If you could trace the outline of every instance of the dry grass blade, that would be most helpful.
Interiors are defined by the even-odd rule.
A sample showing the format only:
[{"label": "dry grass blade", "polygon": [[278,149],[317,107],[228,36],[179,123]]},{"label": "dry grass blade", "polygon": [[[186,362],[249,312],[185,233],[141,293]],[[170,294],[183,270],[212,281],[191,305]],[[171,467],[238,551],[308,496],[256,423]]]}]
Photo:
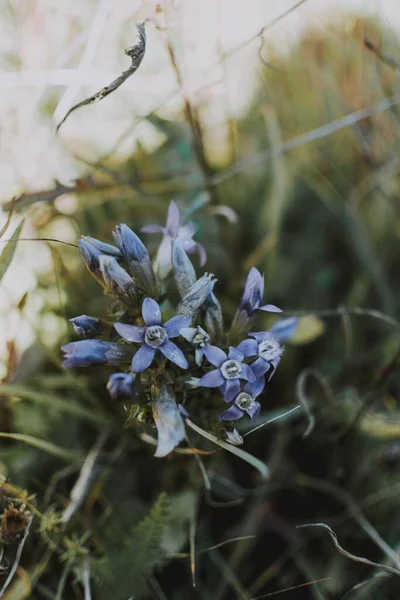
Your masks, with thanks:
[{"label": "dry grass blade", "polygon": [[13,565],[7,578],[3,586],[0,591],[0,598],[4,597],[4,593],[5,593],[13,578],[19,565],[25,543],[28,536],[31,524],[33,519],[33,515],[32,515],[27,526],[23,537],[20,543],[19,543]]},{"label": "dry grass blade", "polygon": [[316,527],[320,527],[325,529],[329,534],[337,550],[344,556],[351,560],[384,570],[390,573],[395,575],[400,576],[400,570],[383,564],[374,562],[362,557],[354,555],[342,548],[338,541],[337,537],[335,533],[329,526],[324,523],[310,523],[297,526],[297,528]]},{"label": "dry grass blade", "polygon": [[81,107],[96,103],[103,99],[121,86],[130,76],[134,74],[139,67],[144,57],[146,46],[146,41],[145,24],[140,22],[137,26],[139,33],[139,40],[136,45],[125,50],[125,54],[131,58],[132,62],[131,66],[109,84],[88,98],[72,106],[58,125],[57,124],[56,132],[58,132],[61,126],[66,120],[72,112]]},{"label": "dry grass blade", "polygon": [[328,580],[332,578],[330,577],[327,577],[308,582],[294,586],[289,587],[275,592],[269,593],[249,599],[252,600],[261,600],[264,598],[266,598],[274,596],[285,593],[289,591],[293,591],[302,588],[306,587],[327,581]]}]

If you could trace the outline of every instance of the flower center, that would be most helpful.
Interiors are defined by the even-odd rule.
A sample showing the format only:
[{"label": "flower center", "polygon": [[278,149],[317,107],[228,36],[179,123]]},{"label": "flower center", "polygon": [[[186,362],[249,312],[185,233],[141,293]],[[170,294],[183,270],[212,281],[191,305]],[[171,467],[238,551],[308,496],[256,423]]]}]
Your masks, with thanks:
[{"label": "flower center", "polygon": [[258,355],[262,358],[267,361],[271,361],[281,355],[282,349],[280,345],[277,340],[270,336],[269,337],[260,342],[258,348]]},{"label": "flower center", "polygon": [[198,346],[203,346],[207,344],[207,341],[208,343],[210,339],[208,335],[205,335],[199,332],[194,336],[194,337],[192,341],[193,345]]},{"label": "flower center", "polygon": [[242,369],[241,363],[235,360],[227,360],[222,364],[221,368],[221,372],[225,379],[235,379],[239,377],[241,373]]},{"label": "flower center", "polygon": [[157,325],[146,327],[145,336],[145,343],[152,347],[158,347],[164,342],[167,337],[167,333],[163,327]]},{"label": "flower center", "polygon": [[252,397],[247,393],[246,392],[242,392],[235,398],[235,403],[240,409],[245,410],[249,409],[252,405],[254,401]]}]

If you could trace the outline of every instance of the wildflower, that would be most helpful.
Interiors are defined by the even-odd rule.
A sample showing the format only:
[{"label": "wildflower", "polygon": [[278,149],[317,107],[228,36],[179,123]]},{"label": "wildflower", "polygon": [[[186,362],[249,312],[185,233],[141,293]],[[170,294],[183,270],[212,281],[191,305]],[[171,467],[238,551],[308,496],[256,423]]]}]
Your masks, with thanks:
[{"label": "wildflower", "polygon": [[158,436],[158,441],[155,457],[163,457],[170,453],[185,437],[185,428],[180,409],[177,404],[171,387],[163,380],[154,381],[151,387],[152,406],[153,416],[157,428]]},{"label": "wildflower", "polygon": [[107,384],[107,388],[113,400],[120,401],[125,401],[132,400],[136,394],[135,381],[133,375],[129,373],[119,372],[111,375],[109,379]]},{"label": "wildflower", "polygon": [[205,387],[218,387],[224,395],[225,402],[230,402],[236,397],[240,390],[240,379],[244,379],[251,382],[255,381],[256,377],[249,365],[243,363],[244,355],[237,349],[230,346],[228,356],[225,352],[219,348],[213,345],[204,347],[204,353],[208,361],[218,368],[205,374],[199,381],[199,385]]},{"label": "wildflower", "polygon": [[144,291],[150,295],[157,295],[157,284],[154,271],[151,262],[148,252],[146,248],[138,236],[125,224],[121,224],[116,227],[116,232],[113,232],[114,239],[124,259],[131,274],[137,281],[139,285]]},{"label": "wildflower", "polygon": [[216,282],[212,274],[205,273],[202,277],[195,282],[190,288],[187,294],[182,299],[177,308],[177,314],[182,315],[189,315],[194,319],[198,310],[205,301],[208,295],[212,290]]},{"label": "wildflower", "polygon": [[147,225],[140,230],[147,233],[162,233],[163,237],[155,260],[156,270],[160,278],[164,279],[168,274],[172,266],[172,240],[179,238],[182,243],[184,249],[189,255],[197,250],[201,267],[206,263],[206,253],[202,245],[196,242],[192,238],[196,232],[196,228],[192,221],[182,226],[178,208],[175,202],[172,200],[169,206],[166,226],[164,227],[157,225]]},{"label": "wildflower", "polygon": [[243,445],[243,439],[235,428],[231,427],[225,429],[224,434],[225,432],[226,441],[233,445],[239,446],[238,445]]},{"label": "wildflower", "polygon": [[188,292],[191,287],[196,281],[196,274],[193,266],[183,247],[182,241],[178,238],[172,240],[172,265],[176,284],[181,297],[184,297]]},{"label": "wildflower", "polygon": [[261,310],[267,312],[277,313],[282,312],[279,308],[271,304],[260,306],[263,298],[264,290],[264,278],[258,270],[253,267],[250,271],[246,280],[245,287],[238,310],[235,316],[234,324],[242,328],[248,319],[253,315],[256,310]]},{"label": "wildflower", "polygon": [[83,240],[89,243],[97,249],[103,254],[109,255],[118,258],[122,257],[120,250],[114,246],[103,242],[94,238],[90,236],[82,236],[82,240]]},{"label": "wildflower", "polygon": [[129,355],[126,348],[120,344],[93,339],[88,339],[69,343],[61,347],[65,354],[65,359],[62,365],[67,368],[82,367],[105,364],[117,364],[121,361],[125,360]]},{"label": "wildflower", "polygon": [[260,394],[264,388],[265,384],[264,378],[260,377],[255,382],[247,383],[234,400],[231,406],[219,416],[219,421],[232,421],[241,419],[246,412],[253,421],[257,417],[260,411],[261,407],[260,403],[256,399]]},{"label": "wildflower", "polygon": [[182,328],[179,334],[192,344],[195,348],[195,358],[196,364],[200,366],[204,352],[204,347],[210,345],[210,337],[206,331],[202,327],[198,326],[199,327],[192,327]]},{"label": "wildflower", "polygon": [[133,357],[131,366],[132,372],[137,373],[147,369],[153,361],[156,351],[159,350],[165,357],[178,366],[184,369],[188,367],[187,361],[181,350],[170,339],[179,336],[180,329],[188,326],[191,320],[190,317],[178,315],[172,318],[163,325],[161,325],[161,313],[160,308],[157,302],[151,298],[145,298],[142,305],[142,316],[146,327],[141,327],[120,323],[113,324],[115,328],[122,338],[130,342],[139,343],[143,344]]},{"label": "wildflower", "polygon": [[256,339],[246,339],[239,344],[238,349],[246,357],[257,356],[256,361],[251,366],[252,369],[257,378],[263,376],[272,366],[273,370],[269,378],[270,378],[278,365],[283,352],[283,349],[277,340],[271,332],[253,332],[248,334]]},{"label": "wildflower", "polygon": [[73,325],[75,332],[80,336],[86,338],[93,338],[101,333],[100,328],[101,322],[99,318],[92,317],[85,315],[77,316],[69,320]]},{"label": "wildflower", "polygon": [[115,296],[124,303],[131,306],[136,306],[138,301],[138,290],[136,284],[126,271],[122,268],[114,257],[102,255],[99,258],[100,269],[107,287],[111,294]]}]

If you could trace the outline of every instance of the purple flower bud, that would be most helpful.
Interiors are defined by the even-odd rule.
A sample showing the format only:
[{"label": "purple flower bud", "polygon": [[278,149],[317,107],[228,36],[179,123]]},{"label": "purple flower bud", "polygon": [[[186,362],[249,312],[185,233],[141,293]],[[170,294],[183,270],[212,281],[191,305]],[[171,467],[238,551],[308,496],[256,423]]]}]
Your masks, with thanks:
[{"label": "purple flower bud", "polygon": [[124,361],[131,356],[131,352],[126,348],[120,344],[92,339],[73,342],[60,347],[65,354],[65,359],[62,365],[66,368],[85,367],[94,365],[111,364],[117,364],[122,361]]},{"label": "purple flower bud", "polygon": [[187,294],[196,281],[196,274],[193,266],[189,258],[184,249],[182,241],[178,238],[172,240],[172,265],[176,284],[179,292],[182,298]]},{"label": "purple flower bud", "polygon": [[104,283],[103,278],[101,273],[99,260],[101,253],[98,249],[89,242],[83,238],[78,241],[78,245],[83,259],[87,268],[94,278],[104,287]]},{"label": "purple flower bud", "polygon": [[213,279],[213,275],[207,273],[194,283],[179,304],[177,310],[177,314],[190,316],[194,319],[198,310],[205,301],[207,296],[212,291],[217,279]]},{"label": "purple flower bud", "polygon": [[110,256],[101,255],[99,259],[101,272],[107,287],[111,294],[118,298],[120,301],[129,306],[137,306],[138,302],[138,292],[136,284],[124,269],[120,266],[115,258]]},{"label": "purple flower bud", "polygon": [[150,296],[157,295],[158,289],[155,275],[148,252],[140,238],[125,224],[121,224],[116,227],[116,232],[113,233],[115,241],[126,263],[131,274],[137,281],[140,287]]},{"label": "purple flower bud", "polygon": [[231,427],[227,427],[224,432],[226,437],[226,441],[233,445],[239,446],[238,445],[243,445],[243,439],[235,428]]},{"label": "purple flower bud", "polygon": [[77,316],[69,320],[73,325],[75,332],[80,336],[88,339],[95,337],[101,333],[100,328],[101,323],[99,318],[92,317],[85,315]]},{"label": "purple flower bud", "polygon": [[163,457],[170,453],[185,437],[185,428],[182,416],[175,399],[172,389],[164,380],[160,379],[152,384],[151,391],[153,416],[156,424],[158,435],[158,443],[155,457]]},{"label": "purple flower bud", "polygon": [[120,372],[112,374],[109,379],[107,384],[107,388],[113,400],[120,401],[127,401],[131,400],[135,397],[136,393],[135,382],[133,374]]},{"label": "purple flower bud", "polygon": [[119,258],[122,256],[120,250],[114,246],[110,245],[90,236],[83,236],[83,239],[88,242],[96,248],[103,254],[105,254]]}]

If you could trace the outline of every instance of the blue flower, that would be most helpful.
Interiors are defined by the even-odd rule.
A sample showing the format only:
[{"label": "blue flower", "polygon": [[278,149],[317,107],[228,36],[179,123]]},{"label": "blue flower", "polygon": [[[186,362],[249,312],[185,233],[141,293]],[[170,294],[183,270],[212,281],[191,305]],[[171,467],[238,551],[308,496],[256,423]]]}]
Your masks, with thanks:
[{"label": "blue flower", "polygon": [[105,283],[110,293],[126,305],[136,307],[138,304],[138,289],[136,284],[127,272],[121,267],[116,259],[111,256],[101,255],[99,258],[100,269]]},{"label": "blue flower", "polygon": [[107,388],[113,400],[120,401],[125,401],[132,400],[136,394],[135,381],[133,375],[128,373],[119,372],[111,375],[109,379],[107,384]]},{"label": "blue flower", "polygon": [[251,366],[252,369],[257,378],[262,376],[273,367],[273,370],[268,379],[271,379],[273,373],[278,365],[283,352],[283,349],[272,333],[268,332],[253,332],[248,334],[256,339],[247,339],[243,341],[238,345],[238,349],[246,357],[257,356],[257,358]]},{"label": "blue flower", "polygon": [[264,292],[264,278],[258,270],[253,267],[250,271],[246,280],[245,287],[239,307],[239,313],[244,311],[248,317],[252,316],[255,311],[259,310],[276,313],[282,312],[282,310],[274,305],[269,304],[261,306]]},{"label": "blue flower", "polygon": [[163,325],[161,325],[161,313],[160,308],[157,302],[151,298],[145,298],[142,305],[142,316],[146,327],[133,326],[128,324],[118,323],[113,325],[122,338],[130,342],[139,343],[143,344],[133,357],[132,362],[131,369],[133,373],[138,373],[148,368],[151,364],[154,358],[156,351],[159,350],[165,357],[178,366],[184,369],[188,367],[187,361],[181,350],[170,339],[179,336],[180,329],[190,325],[191,318],[187,316],[183,316],[179,315],[172,318]]},{"label": "blue flower", "polygon": [[182,225],[178,208],[175,202],[172,200],[169,206],[166,226],[164,227],[157,225],[147,225],[140,230],[147,233],[162,233],[163,237],[159,248],[155,262],[157,274],[163,279],[166,277],[171,269],[172,263],[172,240],[178,238],[181,240],[184,250],[189,254],[198,251],[201,267],[206,263],[206,253],[202,245],[196,242],[192,239],[196,231],[196,227],[192,222]]},{"label": "blue flower", "polygon": [[274,324],[269,330],[270,333],[274,335],[275,339],[276,339],[280,342],[284,342],[289,340],[293,335],[299,323],[299,317],[287,317],[289,318],[278,319]]},{"label": "blue flower", "polygon": [[85,315],[80,315],[69,320],[73,325],[75,332],[80,336],[86,338],[93,338],[101,333],[100,328],[100,319],[92,317]]},{"label": "blue flower", "polygon": [[256,382],[247,383],[234,400],[231,406],[220,415],[218,421],[233,421],[241,419],[246,412],[250,416],[251,420],[255,420],[259,414],[261,407],[260,403],[255,400],[260,394],[264,388],[265,382],[263,377],[256,379]]},{"label": "blue flower", "polygon": [[120,344],[98,340],[92,339],[68,343],[61,348],[65,354],[65,359],[62,365],[67,368],[84,367],[95,365],[110,364],[117,364],[122,360],[126,359],[129,355],[126,348]]},{"label": "blue flower", "polygon": [[157,284],[154,272],[148,252],[140,238],[125,224],[121,224],[116,227],[116,231],[112,233],[116,243],[131,274],[137,281],[140,287],[149,294],[154,295],[157,291]]},{"label": "blue flower", "polygon": [[204,353],[208,361],[218,368],[210,371],[201,378],[198,384],[204,387],[218,387],[223,394],[226,402],[230,402],[236,397],[240,390],[240,378],[252,382],[256,381],[256,377],[251,368],[247,364],[243,363],[244,355],[237,349],[230,346],[228,356],[225,352],[219,348],[213,345],[204,347]]},{"label": "blue flower", "polygon": [[210,337],[206,331],[202,327],[198,326],[199,327],[188,327],[180,329],[180,335],[188,341],[194,345],[195,349],[195,360],[200,367],[203,356],[205,347],[210,345]]}]

